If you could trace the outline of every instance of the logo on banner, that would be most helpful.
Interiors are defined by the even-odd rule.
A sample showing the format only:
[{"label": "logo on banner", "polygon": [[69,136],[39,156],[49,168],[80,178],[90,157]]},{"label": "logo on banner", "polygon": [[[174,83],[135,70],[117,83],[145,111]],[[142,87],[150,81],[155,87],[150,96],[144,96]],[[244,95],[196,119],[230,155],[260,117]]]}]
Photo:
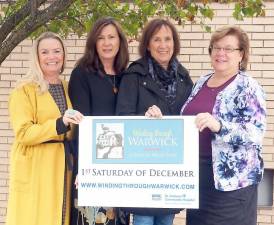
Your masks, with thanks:
[{"label": "logo on banner", "polygon": [[122,123],[97,123],[96,126],[96,158],[99,159],[123,159],[124,147],[123,143],[124,137],[124,128]]}]

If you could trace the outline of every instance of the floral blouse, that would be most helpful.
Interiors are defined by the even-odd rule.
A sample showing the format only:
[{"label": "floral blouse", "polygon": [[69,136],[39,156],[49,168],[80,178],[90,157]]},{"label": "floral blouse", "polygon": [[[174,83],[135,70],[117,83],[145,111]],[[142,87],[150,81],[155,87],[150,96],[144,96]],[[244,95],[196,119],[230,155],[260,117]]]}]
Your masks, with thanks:
[{"label": "floral blouse", "polygon": [[[237,77],[223,90],[217,95],[212,114],[221,124],[221,128],[218,133],[214,133],[212,141],[212,157],[215,188],[222,191],[230,191],[239,189],[250,185],[260,183],[263,173],[263,161],[261,153],[263,137],[266,127],[266,108],[265,95],[263,89],[254,79],[250,77],[243,71],[239,71]],[[212,74],[209,74],[200,78],[196,83],[189,98],[182,108],[181,113],[187,104],[192,100]]]}]

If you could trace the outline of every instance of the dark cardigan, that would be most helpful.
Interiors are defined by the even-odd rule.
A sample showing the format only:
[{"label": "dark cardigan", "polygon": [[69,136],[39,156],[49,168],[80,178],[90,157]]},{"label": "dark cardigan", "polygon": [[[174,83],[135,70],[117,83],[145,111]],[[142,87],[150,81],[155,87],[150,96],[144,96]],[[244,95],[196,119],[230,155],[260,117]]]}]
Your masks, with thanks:
[{"label": "dark cardigan", "polygon": [[[96,72],[90,72],[77,66],[72,72],[69,83],[69,96],[71,100],[73,108],[79,111],[86,116],[108,116],[115,115],[115,110],[117,95],[113,91],[113,83],[109,80],[107,76],[100,75]],[[75,180],[78,168],[78,137],[74,141],[74,161],[73,180]],[[70,224],[73,225],[78,224],[82,224],[81,216],[79,220],[78,210],[73,206],[73,202],[72,200],[71,215],[71,219]],[[115,221],[111,220],[109,223],[110,225],[117,224],[119,225],[124,224],[119,220],[121,216],[117,216]],[[77,191],[74,185],[72,187],[72,199],[77,198]],[[121,75],[115,75],[116,83],[116,87],[118,87],[121,79]],[[129,218],[128,216],[125,218],[126,224],[130,224],[128,223]],[[88,225],[86,220],[84,217],[84,224]],[[99,210],[104,210],[103,208]]]},{"label": "dark cardigan", "polygon": [[[69,96],[72,103],[74,109],[80,111],[83,115],[90,116],[108,116],[115,115],[115,111],[116,101],[117,95],[113,91],[113,85],[109,81],[106,76],[102,76],[95,72],[88,72],[87,70],[83,69],[78,66],[72,72],[69,83]],[[121,78],[121,75],[116,75],[116,80],[119,82]]]}]

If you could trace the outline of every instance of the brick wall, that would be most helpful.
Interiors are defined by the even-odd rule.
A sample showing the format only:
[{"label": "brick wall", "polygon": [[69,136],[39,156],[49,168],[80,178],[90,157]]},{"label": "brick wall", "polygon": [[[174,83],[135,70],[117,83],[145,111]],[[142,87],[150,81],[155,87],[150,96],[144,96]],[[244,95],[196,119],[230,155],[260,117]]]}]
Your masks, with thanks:
[{"label": "brick wall", "polygon": [[[274,169],[274,74],[274,2],[265,2],[266,8],[266,17],[262,18],[249,18],[242,21],[235,21],[231,16],[234,5],[211,4],[215,11],[216,16],[213,20],[208,22],[212,27],[213,30],[221,26],[229,24],[235,24],[240,25],[248,33],[251,40],[251,54],[250,63],[248,67],[249,73],[259,81],[267,94],[267,106],[268,110],[267,125],[267,130],[264,141],[263,154],[266,168]],[[16,80],[20,78],[27,70],[29,54],[32,44],[32,40],[24,40],[21,44],[14,49],[12,53],[2,64],[0,68],[0,225],[4,224],[5,220],[8,192],[9,162],[9,150],[13,140],[13,136],[8,120],[7,102],[9,93],[14,86]],[[209,42],[210,34],[203,31],[199,25],[186,25],[182,27],[177,26],[181,39],[181,52],[179,59],[190,71],[191,77],[195,80],[201,75],[210,71],[211,69],[209,58],[207,53],[207,49]],[[65,41],[68,51],[68,56],[67,67],[64,72],[64,76],[67,80],[76,60],[82,55],[85,43],[85,38],[78,39],[76,35],[71,35]],[[274,207],[269,208],[258,208],[258,225],[274,225]],[[137,48],[138,42],[130,42],[130,59],[134,60],[138,58]],[[185,224],[184,219],[185,211],[176,217],[174,224],[179,225]]]}]

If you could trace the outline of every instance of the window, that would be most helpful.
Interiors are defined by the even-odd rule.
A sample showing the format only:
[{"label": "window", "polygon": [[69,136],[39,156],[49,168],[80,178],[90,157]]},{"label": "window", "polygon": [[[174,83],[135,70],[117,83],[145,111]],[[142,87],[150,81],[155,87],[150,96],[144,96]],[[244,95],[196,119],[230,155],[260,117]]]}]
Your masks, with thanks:
[{"label": "window", "polygon": [[263,179],[259,185],[258,192],[258,201],[257,205],[260,207],[269,207],[273,206],[273,184],[274,170],[270,169],[265,169]]}]

